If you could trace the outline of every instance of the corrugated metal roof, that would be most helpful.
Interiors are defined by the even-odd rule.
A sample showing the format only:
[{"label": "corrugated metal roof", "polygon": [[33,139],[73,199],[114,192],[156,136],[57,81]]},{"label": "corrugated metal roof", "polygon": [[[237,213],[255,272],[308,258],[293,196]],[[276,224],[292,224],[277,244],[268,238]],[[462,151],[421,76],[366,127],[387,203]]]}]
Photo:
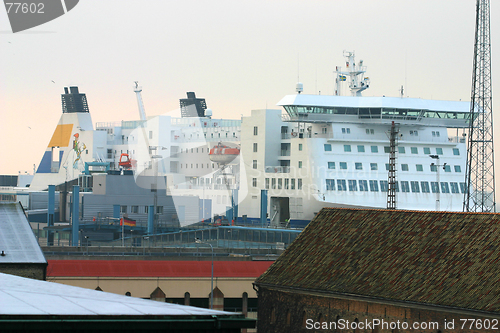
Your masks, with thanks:
[{"label": "corrugated metal roof", "polygon": [[0,264],[5,263],[46,263],[45,258],[28,221],[22,207],[19,203],[0,203],[0,254],[2,250],[6,254],[0,257]]},{"label": "corrugated metal roof", "polygon": [[[138,260],[48,260],[47,277],[88,277],[92,276],[107,277],[211,277],[211,260],[201,261],[160,261]],[[259,276],[268,269],[272,262],[268,261],[214,261],[214,277],[249,277],[253,278]]]},{"label": "corrugated metal roof", "polygon": [[0,314],[5,315],[137,315],[196,316],[227,315],[234,315],[234,313],[154,301],[71,286],[50,282],[24,278],[0,273]]},{"label": "corrugated metal roof", "polygon": [[441,212],[419,212],[415,211],[324,208],[280,257],[255,283],[337,293],[345,293],[363,296],[495,312],[500,311],[500,214]]}]

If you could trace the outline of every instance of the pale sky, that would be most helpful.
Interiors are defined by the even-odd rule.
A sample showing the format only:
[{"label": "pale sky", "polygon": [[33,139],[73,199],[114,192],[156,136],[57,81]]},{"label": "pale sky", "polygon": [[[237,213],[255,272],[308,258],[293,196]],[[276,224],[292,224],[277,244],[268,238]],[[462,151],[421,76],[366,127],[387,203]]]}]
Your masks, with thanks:
[{"label": "pale sky", "polygon": [[[304,83],[304,93],[333,94],[335,65],[344,66],[343,50],[355,51],[357,60],[363,60],[372,86],[363,96],[398,96],[401,84],[405,86],[406,95],[410,97],[449,100],[470,100],[475,22],[475,0],[265,0],[212,0],[208,1],[126,0],[81,0],[73,10],[50,22],[20,33],[12,34],[4,6],[0,8],[0,174],[15,174],[26,171],[31,172],[40,161],[62,112],[60,96],[65,86],[77,85],[81,92],[86,93],[93,122],[132,120],[139,118],[133,81],[139,81],[143,88],[142,95],[147,116],[163,114],[178,108],[187,91],[193,91],[200,97],[205,98],[215,117],[236,118],[250,115],[251,109],[274,108],[283,96],[294,93],[297,79]],[[500,7],[499,1],[491,1],[493,103],[495,128],[500,128]],[[496,136],[495,146],[500,148],[500,136]]]}]

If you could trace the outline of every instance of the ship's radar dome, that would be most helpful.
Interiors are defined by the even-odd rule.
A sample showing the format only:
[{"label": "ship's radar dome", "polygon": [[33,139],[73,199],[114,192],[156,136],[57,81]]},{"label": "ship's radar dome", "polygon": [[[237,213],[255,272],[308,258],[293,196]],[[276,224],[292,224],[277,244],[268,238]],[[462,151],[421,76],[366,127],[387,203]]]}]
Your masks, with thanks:
[{"label": "ship's radar dome", "polygon": [[296,91],[299,95],[302,91],[303,93],[303,84],[300,82],[299,81],[296,85]]},{"label": "ship's radar dome", "polygon": [[205,116],[208,117],[212,117],[213,114],[212,109],[208,108],[205,110]]}]

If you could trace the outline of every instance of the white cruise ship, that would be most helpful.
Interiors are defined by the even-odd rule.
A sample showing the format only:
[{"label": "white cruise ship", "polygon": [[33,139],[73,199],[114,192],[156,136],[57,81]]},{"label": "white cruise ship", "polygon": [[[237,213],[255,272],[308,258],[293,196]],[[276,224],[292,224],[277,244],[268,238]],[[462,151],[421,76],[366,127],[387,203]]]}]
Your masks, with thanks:
[{"label": "white cruise ship", "polygon": [[[181,100],[182,118],[176,118],[167,114],[138,121],[98,124],[94,129],[84,94],[72,87],[63,94],[63,113],[32,182],[31,189],[43,190],[50,184],[57,185],[80,177],[82,186],[93,168],[117,170],[124,167],[126,173],[134,173],[138,184],[140,176],[150,176],[153,180],[141,186],[158,188],[173,197],[198,196],[201,207],[176,207],[176,217],[184,225],[212,219],[215,214],[225,215],[229,207],[237,207],[237,221],[259,223],[265,212],[270,225],[304,226],[323,207],[356,207],[387,208],[389,192],[392,207],[404,209],[461,211],[465,189],[466,141],[464,131],[468,126],[469,102],[438,101],[398,97],[362,97],[361,92],[370,86],[362,61],[356,65],[353,53],[347,53],[346,71],[337,68],[338,92],[343,81],[348,84],[353,96],[305,95],[299,83],[295,95],[285,96],[278,104],[283,110],[253,110],[251,116],[240,119],[216,119],[206,107],[205,101],[188,92],[188,99]],[[132,205],[123,211],[133,218],[139,218],[148,212],[146,206]],[[234,159],[221,158],[220,154],[230,152]],[[392,183],[396,190],[387,192]],[[395,153],[390,163],[391,148]]]}]

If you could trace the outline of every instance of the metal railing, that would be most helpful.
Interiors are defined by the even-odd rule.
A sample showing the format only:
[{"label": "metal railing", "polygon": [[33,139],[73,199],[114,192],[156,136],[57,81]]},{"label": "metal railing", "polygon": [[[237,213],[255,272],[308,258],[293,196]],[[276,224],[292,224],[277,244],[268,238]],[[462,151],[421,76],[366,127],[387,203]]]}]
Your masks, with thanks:
[{"label": "metal railing", "polygon": [[266,166],[265,169],[265,173],[290,173],[290,166]]},{"label": "metal railing", "polygon": [[281,139],[289,139],[291,138],[291,134],[287,133],[281,133]]}]

